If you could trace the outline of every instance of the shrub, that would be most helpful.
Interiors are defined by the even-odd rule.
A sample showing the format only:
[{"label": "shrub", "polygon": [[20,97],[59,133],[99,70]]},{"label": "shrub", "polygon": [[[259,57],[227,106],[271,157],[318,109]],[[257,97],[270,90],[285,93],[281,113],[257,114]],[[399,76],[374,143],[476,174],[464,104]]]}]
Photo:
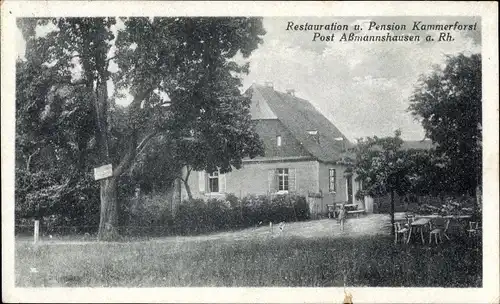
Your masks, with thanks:
[{"label": "shrub", "polygon": [[242,203],[244,212],[244,220],[247,225],[250,225],[261,222],[267,223],[267,222],[296,221],[308,220],[310,216],[308,206],[305,197],[294,195],[276,195],[270,200],[268,196],[248,196],[242,199]]},{"label": "shrub", "polygon": [[293,204],[296,212],[297,220],[302,221],[309,220],[310,218],[310,213],[306,198],[303,196],[294,196],[290,198],[293,200]]},{"label": "shrub", "polygon": [[27,220],[32,223],[34,219],[40,220],[41,230],[45,233],[83,233],[97,229],[99,222],[99,184],[95,182],[91,173],[82,174],[81,172],[68,168],[64,175],[58,174],[57,170],[41,170],[33,172],[28,172],[20,168],[16,168],[15,212],[16,223]]},{"label": "shrub", "polygon": [[266,196],[259,196],[251,195],[243,198],[241,202],[242,208],[242,224],[245,226],[250,226],[260,222],[260,221],[267,222],[269,221],[269,198]]},{"label": "shrub", "polygon": [[226,195],[226,201],[227,201],[231,208],[239,208],[240,206],[240,201],[238,197],[232,193],[230,193]]},{"label": "shrub", "polygon": [[179,206],[174,219],[174,224],[176,233],[183,234],[195,234],[255,226],[261,222],[266,224],[270,222],[277,223],[283,221],[300,221],[309,219],[309,212],[305,197],[292,195],[270,197],[264,196],[249,195],[240,200],[235,195],[228,195],[225,200],[215,199],[211,199],[207,201],[200,199],[194,199],[190,201],[185,201]]},{"label": "shrub", "polygon": [[145,234],[150,235],[163,235],[171,233],[172,220],[169,196],[162,194],[150,194],[129,199],[122,207],[121,233],[125,235],[141,235]]},{"label": "shrub", "polygon": [[202,199],[194,199],[192,200],[188,200],[179,205],[177,210],[175,214],[174,221],[175,231],[182,234],[189,233],[199,233],[201,228],[206,226],[205,215],[206,212],[205,203]]}]

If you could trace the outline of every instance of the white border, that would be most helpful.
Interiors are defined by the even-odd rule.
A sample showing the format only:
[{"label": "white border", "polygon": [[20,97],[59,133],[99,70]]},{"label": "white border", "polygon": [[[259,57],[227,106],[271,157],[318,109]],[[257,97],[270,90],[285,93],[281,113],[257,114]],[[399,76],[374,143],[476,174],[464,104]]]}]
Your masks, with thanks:
[{"label": "white border", "polygon": [[348,2],[182,2],[110,1],[106,2],[88,1],[50,1],[24,2],[4,1],[1,11],[2,93],[1,101],[2,151],[1,157],[2,169],[2,300],[10,302],[214,302],[224,303],[247,302],[288,303],[340,303],[343,298],[343,288],[156,288],[142,289],[112,288],[108,289],[68,288],[26,289],[14,288],[14,238],[12,233],[14,208],[14,149],[15,127],[14,119],[15,77],[15,18],[41,16],[121,16],[186,15],[209,16],[220,15],[289,16],[399,16],[403,15],[426,16],[444,15],[449,16],[482,16],[483,101],[483,143],[484,213],[483,288],[454,289],[432,288],[347,288],[353,295],[353,303],[422,303],[499,303],[499,222],[498,111],[498,4],[494,2]]}]

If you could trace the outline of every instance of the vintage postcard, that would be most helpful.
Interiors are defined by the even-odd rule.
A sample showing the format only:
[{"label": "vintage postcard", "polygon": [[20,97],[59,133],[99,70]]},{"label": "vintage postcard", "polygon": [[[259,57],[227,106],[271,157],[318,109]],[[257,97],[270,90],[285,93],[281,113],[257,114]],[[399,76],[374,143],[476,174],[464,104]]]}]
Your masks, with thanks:
[{"label": "vintage postcard", "polygon": [[493,2],[276,2],[74,1],[2,1],[2,300],[6,302],[173,302],[250,303],[499,303],[498,88],[498,4]]}]

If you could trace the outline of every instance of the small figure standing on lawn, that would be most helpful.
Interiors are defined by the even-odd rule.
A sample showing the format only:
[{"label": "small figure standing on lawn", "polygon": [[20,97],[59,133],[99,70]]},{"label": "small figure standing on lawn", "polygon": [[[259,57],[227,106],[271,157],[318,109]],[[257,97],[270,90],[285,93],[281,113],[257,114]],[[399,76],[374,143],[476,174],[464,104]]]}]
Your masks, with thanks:
[{"label": "small figure standing on lawn", "polygon": [[342,203],[339,214],[339,219],[341,227],[341,231],[344,231],[344,225],[346,217],[346,211],[344,203],[343,205]]}]

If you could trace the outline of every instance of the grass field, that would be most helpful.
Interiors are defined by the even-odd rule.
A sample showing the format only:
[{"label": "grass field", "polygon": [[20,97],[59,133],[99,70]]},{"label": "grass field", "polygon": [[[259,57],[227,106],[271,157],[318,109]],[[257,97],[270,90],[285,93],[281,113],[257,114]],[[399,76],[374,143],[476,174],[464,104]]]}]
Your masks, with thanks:
[{"label": "grass field", "polygon": [[481,286],[482,256],[480,244],[458,235],[452,236],[452,240],[439,245],[395,244],[389,234],[388,217],[381,215],[372,215],[365,218],[348,220],[344,233],[340,231],[335,220],[323,220],[289,224],[282,233],[275,227],[272,232],[266,227],[203,236],[163,238],[145,241],[108,243],[88,242],[43,242],[36,245],[23,241],[16,242],[16,285],[21,287],[34,286],[136,287],[199,286],[318,286],[349,286],[476,287]]}]

